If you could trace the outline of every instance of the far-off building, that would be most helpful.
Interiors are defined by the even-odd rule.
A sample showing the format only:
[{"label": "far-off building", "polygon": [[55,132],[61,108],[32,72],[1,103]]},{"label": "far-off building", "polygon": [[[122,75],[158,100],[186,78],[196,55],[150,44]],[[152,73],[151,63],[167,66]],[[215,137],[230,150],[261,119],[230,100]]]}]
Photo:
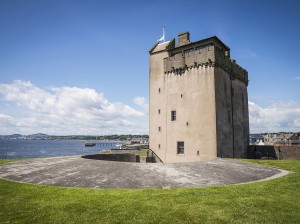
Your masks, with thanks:
[{"label": "far-off building", "polygon": [[150,133],[149,146],[163,162],[169,163],[202,161],[222,157],[234,158],[239,157],[245,157],[249,139],[248,95],[247,97],[248,72],[238,65],[235,60],[230,58],[230,48],[215,36],[194,42],[190,42],[190,35],[187,31],[178,35],[178,43],[176,44],[174,39],[168,42],[155,44],[150,51],[150,72],[149,76],[150,84]]}]

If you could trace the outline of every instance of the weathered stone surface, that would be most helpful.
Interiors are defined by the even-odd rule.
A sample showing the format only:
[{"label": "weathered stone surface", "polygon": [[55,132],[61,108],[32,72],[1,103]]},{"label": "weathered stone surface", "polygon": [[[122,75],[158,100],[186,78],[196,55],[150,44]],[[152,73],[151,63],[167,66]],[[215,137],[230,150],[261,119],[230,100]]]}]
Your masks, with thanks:
[{"label": "weathered stone surface", "polygon": [[226,159],[218,159],[206,162],[168,164],[156,163],[136,163],[116,162],[84,159],[78,156],[70,157],[56,157],[21,161],[0,166],[0,178],[29,183],[58,186],[90,188],[158,188],[203,187],[242,183],[261,180],[266,178],[275,177],[279,175],[288,173],[277,169],[249,164],[238,161]]}]

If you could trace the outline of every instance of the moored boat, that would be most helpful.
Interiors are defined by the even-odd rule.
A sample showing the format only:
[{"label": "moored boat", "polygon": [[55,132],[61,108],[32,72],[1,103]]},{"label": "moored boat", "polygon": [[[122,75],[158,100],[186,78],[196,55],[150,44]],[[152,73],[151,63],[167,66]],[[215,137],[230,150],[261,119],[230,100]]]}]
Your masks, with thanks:
[{"label": "moored boat", "polygon": [[92,143],[86,142],[85,145],[85,147],[91,147],[96,146],[96,143]]}]

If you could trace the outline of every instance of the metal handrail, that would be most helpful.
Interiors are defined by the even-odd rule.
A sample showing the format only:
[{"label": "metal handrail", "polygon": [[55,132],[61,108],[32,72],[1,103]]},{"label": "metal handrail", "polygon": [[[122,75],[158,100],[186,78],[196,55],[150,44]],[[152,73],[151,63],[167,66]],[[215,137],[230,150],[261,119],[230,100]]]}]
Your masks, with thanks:
[{"label": "metal handrail", "polygon": [[164,163],[160,158],[153,150],[149,148],[147,152],[147,157],[149,157],[149,154],[148,154],[150,150],[153,158],[154,156],[153,155],[155,155],[155,157],[157,157],[161,163]]}]

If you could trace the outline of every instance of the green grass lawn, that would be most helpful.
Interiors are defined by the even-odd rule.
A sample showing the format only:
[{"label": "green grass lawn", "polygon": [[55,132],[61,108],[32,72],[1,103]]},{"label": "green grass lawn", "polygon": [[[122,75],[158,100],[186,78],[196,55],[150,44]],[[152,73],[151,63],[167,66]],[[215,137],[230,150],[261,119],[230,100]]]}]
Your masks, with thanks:
[{"label": "green grass lawn", "polygon": [[4,159],[0,159],[0,165],[3,164],[11,162],[18,161],[18,160]]},{"label": "green grass lawn", "polygon": [[175,189],[113,190],[83,189],[43,186],[18,183],[0,179],[0,223],[170,223],[286,223],[300,223],[300,161],[283,160],[279,161],[271,160],[246,160],[244,161],[271,166],[292,171],[289,175],[269,181],[240,185],[191,189]]}]

